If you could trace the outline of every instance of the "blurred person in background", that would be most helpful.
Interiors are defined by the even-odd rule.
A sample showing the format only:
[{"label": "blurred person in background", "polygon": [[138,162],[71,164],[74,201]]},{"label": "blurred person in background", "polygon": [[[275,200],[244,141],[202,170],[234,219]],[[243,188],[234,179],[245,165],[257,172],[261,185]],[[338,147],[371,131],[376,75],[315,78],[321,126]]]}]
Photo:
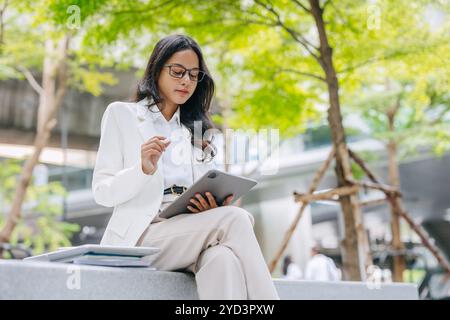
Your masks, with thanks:
[{"label": "blurred person in background", "polygon": [[341,278],[341,272],[336,266],[333,260],[325,255],[320,253],[317,245],[314,245],[311,250],[311,258],[306,267],[305,274],[305,280],[326,281],[339,281]]},{"label": "blurred person in background", "polygon": [[283,278],[289,280],[300,280],[303,278],[303,274],[299,266],[293,262],[292,257],[288,255],[284,257],[282,269],[283,274]]}]

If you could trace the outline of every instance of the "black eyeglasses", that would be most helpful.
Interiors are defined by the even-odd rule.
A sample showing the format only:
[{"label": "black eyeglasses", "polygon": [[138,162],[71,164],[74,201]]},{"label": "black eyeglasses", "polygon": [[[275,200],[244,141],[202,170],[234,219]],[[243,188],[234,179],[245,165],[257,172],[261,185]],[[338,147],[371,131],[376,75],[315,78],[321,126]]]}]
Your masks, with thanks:
[{"label": "black eyeglasses", "polygon": [[187,69],[183,66],[178,64],[171,64],[167,65],[163,66],[169,68],[169,73],[172,77],[180,79],[184,77],[186,73],[188,71],[189,79],[192,81],[198,82],[202,81],[206,73],[202,71],[197,68]]}]

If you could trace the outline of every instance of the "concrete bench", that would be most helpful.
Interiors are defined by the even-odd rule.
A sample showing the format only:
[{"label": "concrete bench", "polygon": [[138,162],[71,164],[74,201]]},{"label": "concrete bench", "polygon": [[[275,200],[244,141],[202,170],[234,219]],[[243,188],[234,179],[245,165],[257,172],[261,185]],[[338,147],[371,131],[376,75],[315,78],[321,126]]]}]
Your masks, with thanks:
[{"label": "concrete bench", "polygon": [[[19,260],[0,260],[0,299],[165,299],[198,299],[193,275],[186,273],[157,271],[146,268],[118,268],[75,265],[71,264],[40,262],[27,262]],[[384,284],[379,288],[371,288],[366,283],[358,282],[329,282],[295,281],[275,279],[275,284],[281,299],[327,299],[331,300],[338,299],[364,300],[383,299],[400,299],[411,300],[418,299],[417,287],[412,284]]]}]

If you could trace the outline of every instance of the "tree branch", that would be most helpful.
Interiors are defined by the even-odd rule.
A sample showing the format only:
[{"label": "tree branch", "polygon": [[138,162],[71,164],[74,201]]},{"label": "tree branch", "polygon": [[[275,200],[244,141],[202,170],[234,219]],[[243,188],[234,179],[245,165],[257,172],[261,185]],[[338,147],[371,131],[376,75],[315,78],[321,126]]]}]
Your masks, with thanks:
[{"label": "tree branch", "polygon": [[314,52],[312,51],[314,50],[318,51],[318,48],[311,43],[302,35],[296,31],[286,25],[285,24],[281,19],[280,15],[279,14],[271,5],[267,5],[263,3],[259,0],[255,0],[255,3],[259,5],[265,9],[266,10],[270,12],[276,17],[277,21],[277,25],[281,27],[290,34],[292,38],[300,44],[318,61],[319,61],[319,59],[318,55]]},{"label": "tree branch", "polygon": [[284,72],[298,74],[303,76],[315,78],[315,79],[326,82],[326,80],[325,78],[315,74],[299,71],[298,70],[281,68],[282,69],[277,70],[276,73],[276,74]]},{"label": "tree branch", "polygon": [[348,151],[350,156],[360,167],[366,174],[372,182],[377,183],[378,183],[378,180],[377,179],[367,166],[365,164],[364,160],[357,155],[352,149],[348,148]]},{"label": "tree branch", "polygon": [[18,68],[24,75],[31,87],[37,92],[39,96],[42,95],[43,91],[43,89],[35,79],[31,72],[26,68],[22,66],[19,66]]},{"label": "tree branch", "polygon": [[308,13],[311,13],[310,9],[309,9],[304,5],[299,1],[301,0],[292,0],[293,2],[299,6],[305,11]]},{"label": "tree branch", "polygon": [[288,27],[280,22],[279,25],[284,29],[299,43],[318,61],[320,61],[319,57],[316,53],[311,50],[310,46],[318,52],[318,48],[305,39],[303,36],[294,30]]},{"label": "tree branch", "polygon": [[450,265],[438,247],[430,240],[428,235],[421,225],[415,223],[413,219],[409,215],[406,211],[400,210],[399,214],[409,225],[416,233],[420,238],[422,242],[432,253],[434,255],[438,262],[449,275],[450,273]]}]

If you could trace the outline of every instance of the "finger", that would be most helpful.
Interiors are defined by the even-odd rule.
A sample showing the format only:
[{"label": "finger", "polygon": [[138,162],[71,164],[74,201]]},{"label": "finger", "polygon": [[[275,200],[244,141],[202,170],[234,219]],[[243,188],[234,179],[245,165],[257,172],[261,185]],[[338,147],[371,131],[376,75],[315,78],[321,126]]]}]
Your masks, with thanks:
[{"label": "finger", "polygon": [[190,206],[187,206],[187,209],[194,213],[196,213],[201,212],[199,210],[194,208]]},{"label": "finger", "polygon": [[146,141],[145,142],[143,145],[148,145],[156,141],[162,140],[160,139],[162,138],[166,139],[165,138],[164,136],[155,136],[151,138]]},{"label": "finger", "polygon": [[152,141],[159,140],[163,140],[167,138],[165,136],[161,136],[157,135],[158,136],[154,136],[148,140],[147,141],[147,142]]},{"label": "finger", "polygon": [[151,153],[156,154],[154,153],[158,154],[162,154],[162,151],[159,150],[154,148],[151,148],[144,152],[144,154]]},{"label": "finger", "polygon": [[159,144],[167,145],[171,141],[168,137],[164,137],[164,139],[156,139],[153,141]]},{"label": "finger", "polygon": [[164,137],[161,137],[165,139],[160,140],[162,139],[155,139],[157,138],[153,139],[153,138],[144,144],[147,145],[151,145],[156,144],[162,147],[163,148],[167,147],[170,143],[170,139],[168,142],[169,143],[164,143],[163,140],[168,140]]},{"label": "finger", "polygon": [[197,194],[195,195],[200,202],[203,207],[203,208],[208,209],[210,208],[208,203],[207,202],[203,197],[201,194]]},{"label": "finger", "polygon": [[230,204],[234,197],[235,196],[231,195],[227,197],[224,201],[223,205],[226,206]]},{"label": "finger", "polygon": [[162,153],[163,152],[165,151],[165,148],[162,148],[158,145],[153,145],[148,149],[151,150],[156,150]]},{"label": "finger", "polygon": [[153,144],[152,142],[152,144],[142,147],[142,151],[146,151],[151,149],[154,148],[162,152],[163,150],[164,152],[164,148],[157,144]]},{"label": "finger", "polygon": [[154,141],[151,145],[157,145],[164,149],[166,149],[166,147],[170,144],[170,140],[169,143],[163,143],[162,141],[156,140],[158,141]]},{"label": "finger", "polygon": [[155,147],[160,149],[163,150],[167,147],[163,146],[160,146],[162,145],[152,142],[149,144],[144,144],[141,146],[141,150],[144,151],[149,149],[150,148]]},{"label": "finger", "polygon": [[[169,146],[170,142],[167,144],[157,144],[157,147],[158,145],[161,149],[162,148],[163,151],[166,151],[167,147]],[[156,145],[156,144],[152,144],[155,145]]]},{"label": "finger", "polygon": [[218,207],[216,202],[214,198],[210,192],[207,192],[205,193],[207,197],[211,208],[215,208]]},{"label": "finger", "polygon": [[193,198],[192,199],[191,197],[190,202],[194,205],[200,210],[204,210],[204,209],[200,202]]},{"label": "finger", "polygon": [[143,156],[145,158],[149,158],[151,156],[156,156],[160,157],[162,153],[156,150],[152,150],[154,149],[150,150],[144,153]]}]

